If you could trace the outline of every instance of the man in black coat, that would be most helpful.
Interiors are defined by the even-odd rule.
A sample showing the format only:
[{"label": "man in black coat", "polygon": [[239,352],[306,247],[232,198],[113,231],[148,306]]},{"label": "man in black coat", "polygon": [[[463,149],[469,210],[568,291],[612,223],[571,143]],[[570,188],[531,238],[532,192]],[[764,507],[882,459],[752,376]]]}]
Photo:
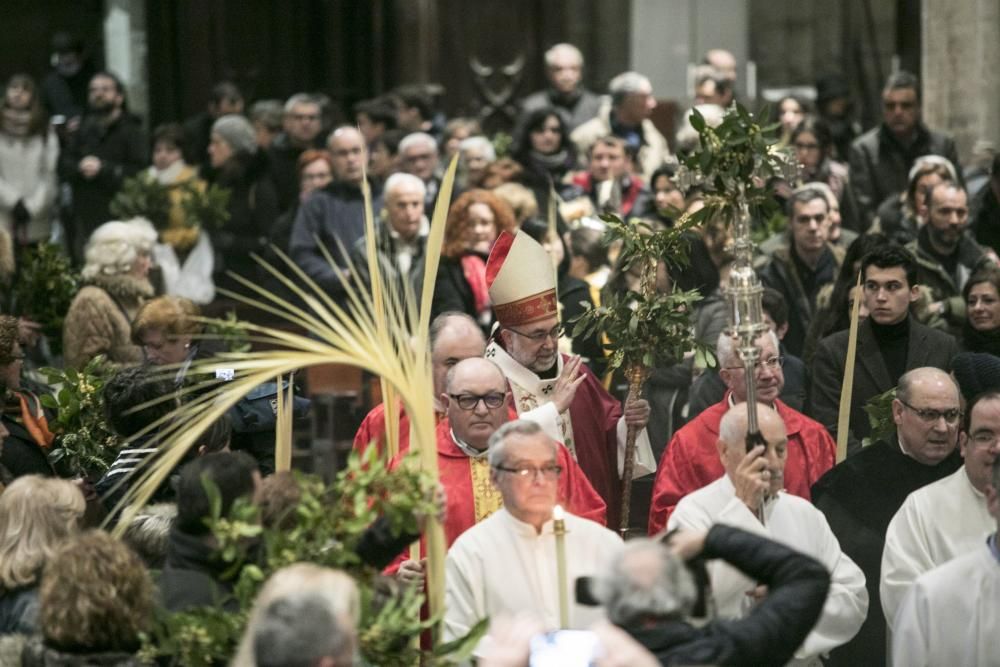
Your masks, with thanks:
[{"label": "man in black coat", "polygon": [[[862,261],[864,303],[870,314],[868,318],[859,323],[848,436],[848,456],[860,451],[862,439],[870,434],[871,429],[864,407],[870,399],[893,388],[905,372],[914,368],[929,366],[947,370],[958,349],[955,339],[947,334],[924,326],[909,314],[909,305],[919,297],[916,262],[909,252],[897,246],[890,245],[880,247],[868,254]],[[809,415],[824,425],[836,439],[840,400],[846,362],[849,331],[845,330],[833,334],[820,341],[813,362]]]},{"label": "man in black coat", "polygon": [[[819,618],[829,589],[830,575],[822,564],[785,546],[734,527],[717,524],[707,532],[682,532],[672,537],[670,544],[676,554],[672,555],[661,545],[647,539],[631,540],[605,574],[595,582],[594,591],[605,607],[610,621],[625,630],[656,657],[662,665],[783,665],[789,661]],[[698,628],[687,621],[695,601],[695,589],[690,575],[676,556],[688,560],[721,558],[768,588],[768,594],[744,619],[733,621],[713,621]]]},{"label": "man in black coat", "polygon": [[70,247],[77,260],[82,259],[82,250],[91,232],[97,227],[110,219],[109,205],[125,179],[138,173],[147,163],[147,141],[139,119],[125,110],[125,92],[121,81],[111,72],[99,72],[91,78],[88,90],[89,110],[76,134],[72,136],[66,149],[60,157],[60,177],[73,187],[73,220],[67,225]]},{"label": "man in black coat", "polygon": [[289,98],[284,106],[283,121],[284,131],[275,138],[267,150],[271,175],[277,191],[279,211],[284,212],[290,209],[298,200],[300,189],[298,167],[298,159],[305,150],[312,148],[321,148],[324,144],[321,136],[322,126],[321,107],[315,97],[307,93],[297,93]]},{"label": "man in black coat", "polygon": [[859,208],[862,229],[869,228],[878,207],[885,199],[906,189],[909,171],[917,157],[930,154],[943,156],[952,162],[961,177],[960,165],[954,140],[947,135],[929,130],[921,121],[919,80],[907,71],[899,71],[889,76],[882,93],[883,123],[859,137],[851,146],[849,160],[851,178],[850,187]]},{"label": "man in black coat", "polygon": [[[328,143],[333,158],[334,181],[325,188],[314,193],[300,206],[294,222],[289,245],[289,256],[303,271],[334,299],[344,299],[346,294],[344,285],[324,254],[324,247],[342,269],[347,267],[346,259],[354,245],[365,234],[364,201],[361,187],[364,179],[364,168],[367,162],[367,150],[362,136],[356,128],[345,126],[337,129],[330,135]],[[377,215],[381,206],[380,192],[373,190],[373,213]]]},{"label": "man in black coat", "polygon": [[956,471],[962,465],[957,443],[961,415],[958,389],[948,374],[936,368],[918,368],[907,373],[901,378],[892,409],[896,432],[889,440],[876,442],[832,468],[812,486],[812,498],[815,506],[823,512],[842,549],[864,571],[869,597],[868,616],[858,633],[850,642],[832,651],[828,665],[884,665],[886,661],[886,621],[881,606],[879,589],[882,556],[888,524],[909,494]]}]

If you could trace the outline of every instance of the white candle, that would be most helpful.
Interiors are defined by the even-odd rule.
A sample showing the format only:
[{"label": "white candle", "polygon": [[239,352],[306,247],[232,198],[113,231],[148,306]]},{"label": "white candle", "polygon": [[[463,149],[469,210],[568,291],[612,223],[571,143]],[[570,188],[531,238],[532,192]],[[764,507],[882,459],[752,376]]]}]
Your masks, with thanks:
[{"label": "white candle", "polygon": [[563,508],[557,504],[553,509],[553,527],[556,543],[557,571],[559,600],[560,626],[563,630],[569,627],[569,609],[565,549],[565,514]]}]

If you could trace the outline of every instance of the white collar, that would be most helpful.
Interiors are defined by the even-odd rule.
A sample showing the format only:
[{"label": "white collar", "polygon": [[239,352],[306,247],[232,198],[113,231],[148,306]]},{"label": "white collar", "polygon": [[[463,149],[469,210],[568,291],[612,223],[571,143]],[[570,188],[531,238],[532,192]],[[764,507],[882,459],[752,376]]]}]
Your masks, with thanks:
[{"label": "white collar", "polygon": [[489,449],[480,451],[456,437],[453,428],[450,431],[451,439],[462,452],[471,458],[478,458],[485,457]]}]

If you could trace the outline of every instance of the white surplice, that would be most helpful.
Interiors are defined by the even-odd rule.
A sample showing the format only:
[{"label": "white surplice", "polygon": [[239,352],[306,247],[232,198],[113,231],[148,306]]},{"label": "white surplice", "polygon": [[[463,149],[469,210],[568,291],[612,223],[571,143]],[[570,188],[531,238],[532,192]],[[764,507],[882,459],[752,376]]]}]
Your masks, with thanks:
[{"label": "white surplice", "polygon": [[[550,399],[558,377],[562,372],[564,361],[561,354],[557,355],[556,373],[552,378],[543,379],[514,359],[497,342],[492,342],[487,347],[486,356],[500,367],[510,384],[515,408],[519,417],[536,423],[552,438],[566,445],[570,452],[577,458],[573,428],[568,410],[560,414]],[[636,436],[633,478],[637,479],[656,472],[657,462],[652,450],[647,429],[643,428]],[[623,416],[617,422],[616,431],[618,448],[617,465],[619,478],[623,473],[625,457],[627,426]]]},{"label": "white surplice", "polygon": [[[444,635],[446,640],[463,637],[480,619],[524,612],[532,613],[550,630],[559,628],[560,611],[555,538],[551,521],[545,523],[540,534],[530,525],[516,519],[505,509],[501,509],[462,534],[449,549],[446,562]],[[580,577],[593,576],[601,572],[611,557],[623,548],[623,542],[617,534],[592,521],[567,514],[565,542],[569,612],[569,628],[584,629],[605,616],[601,608],[575,605],[575,580]]]},{"label": "white surplice", "polygon": [[983,539],[983,543],[969,553],[958,557],[920,576],[905,595],[896,616],[892,642],[893,664],[902,667],[1000,667],[1000,564]]},{"label": "white surplice", "polygon": [[904,596],[911,585],[920,575],[959,556],[971,553],[995,529],[996,523],[988,512],[985,496],[973,487],[963,466],[951,475],[917,490],[910,494],[892,519],[887,530],[881,568],[880,594],[883,610],[890,628],[894,627],[895,615]]},{"label": "white surplice", "polygon": [[[668,521],[668,530],[679,527],[706,529],[716,523],[734,526],[772,539],[813,557],[825,565],[831,574],[831,586],[821,615],[816,625],[796,653],[792,664],[819,664],[818,656],[849,641],[859,630],[866,617],[869,601],[863,572],[841,549],[823,514],[807,501],[799,497],[781,492],[765,504],[764,525],[735,494],[735,489],[727,474],[714,482],[682,498]],[[741,618],[750,608],[747,593],[758,585],[733,567],[719,560],[708,565],[717,615],[724,618]]]}]

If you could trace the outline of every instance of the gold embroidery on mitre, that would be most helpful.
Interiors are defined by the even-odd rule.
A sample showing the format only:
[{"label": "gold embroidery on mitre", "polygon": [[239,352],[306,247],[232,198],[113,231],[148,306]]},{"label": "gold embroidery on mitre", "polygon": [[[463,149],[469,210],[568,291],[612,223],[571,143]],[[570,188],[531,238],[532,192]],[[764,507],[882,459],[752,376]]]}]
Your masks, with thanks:
[{"label": "gold embroidery on mitre", "polygon": [[488,517],[503,506],[502,496],[499,491],[492,483],[490,477],[490,467],[486,457],[470,458],[470,467],[474,505],[475,521],[477,523]]}]

